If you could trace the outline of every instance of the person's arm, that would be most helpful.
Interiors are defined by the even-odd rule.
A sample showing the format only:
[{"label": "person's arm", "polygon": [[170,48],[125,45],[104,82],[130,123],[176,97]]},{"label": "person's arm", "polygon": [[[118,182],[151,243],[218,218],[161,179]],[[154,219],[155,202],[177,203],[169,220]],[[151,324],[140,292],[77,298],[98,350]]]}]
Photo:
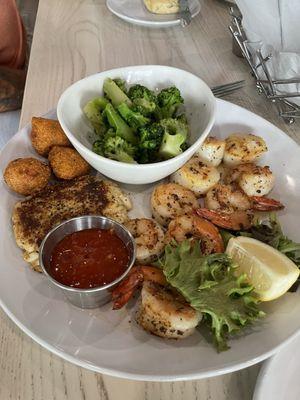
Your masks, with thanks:
[{"label": "person's arm", "polygon": [[21,108],[22,104],[23,93],[25,84],[26,72],[22,70],[11,69],[6,67],[0,66],[0,112],[15,110]]}]

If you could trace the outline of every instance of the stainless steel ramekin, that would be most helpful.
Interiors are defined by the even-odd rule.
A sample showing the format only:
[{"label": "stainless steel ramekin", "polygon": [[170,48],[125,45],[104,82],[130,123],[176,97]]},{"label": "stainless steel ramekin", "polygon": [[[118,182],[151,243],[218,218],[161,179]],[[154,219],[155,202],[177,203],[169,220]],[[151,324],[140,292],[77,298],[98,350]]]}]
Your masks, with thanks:
[{"label": "stainless steel ramekin", "polygon": [[[88,216],[88,215],[70,219],[53,228],[45,237],[40,247],[39,256],[39,260],[41,268],[52,284],[61,289],[64,293],[69,301],[76,306],[82,308],[96,308],[105,304],[111,300],[111,290],[127,275],[134,263],[136,255],[135,242],[129,231],[121,224],[109,218],[101,216]],[[129,251],[130,259],[127,270],[122,275],[112,282],[104,286],[88,289],[79,289],[63,285],[54,279],[49,272],[51,254],[56,244],[66,236],[74,232],[92,228],[105,229],[114,229],[115,233],[123,242]]]}]

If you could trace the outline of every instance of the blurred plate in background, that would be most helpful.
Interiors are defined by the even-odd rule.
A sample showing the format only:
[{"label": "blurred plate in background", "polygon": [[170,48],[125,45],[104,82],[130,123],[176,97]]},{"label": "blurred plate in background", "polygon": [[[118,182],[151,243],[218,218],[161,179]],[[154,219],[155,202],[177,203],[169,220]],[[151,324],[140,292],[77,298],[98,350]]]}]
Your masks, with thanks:
[{"label": "blurred plate in background", "polygon": [[[144,26],[152,28],[165,28],[173,26],[180,25],[180,19],[177,14],[161,15],[152,13],[148,11],[143,3],[143,0],[107,0],[106,4],[109,10],[114,14],[120,18],[132,24]],[[200,11],[201,6],[198,0],[189,0],[189,4],[192,16],[193,19]]]},{"label": "blurred plate in background", "polygon": [[300,360],[300,336],[298,336],[263,365],[258,378],[254,395],[252,400],[281,400],[285,399],[292,400],[300,400],[300,384],[299,380]]}]

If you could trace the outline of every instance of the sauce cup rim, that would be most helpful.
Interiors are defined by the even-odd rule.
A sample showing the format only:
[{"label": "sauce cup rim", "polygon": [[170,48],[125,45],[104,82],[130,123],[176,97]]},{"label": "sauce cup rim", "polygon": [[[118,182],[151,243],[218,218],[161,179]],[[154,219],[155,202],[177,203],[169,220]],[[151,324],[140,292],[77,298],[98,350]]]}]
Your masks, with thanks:
[{"label": "sauce cup rim", "polygon": [[[84,216],[74,217],[69,219],[57,225],[48,232],[44,238],[40,246],[39,253],[39,263],[45,276],[51,281],[54,285],[59,287],[70,292],[83,293],[94,293],[100,291],[106,290],[114,286],[125,278],[133,266],[135,262],[136,256],[136,246],[135,241],[132,235],[126,227],[122,224],[108,217],[96,215],[82,215]],[[105,285],[87,289],[70,287],[63,284],[54,279],[44,266],[43,259],[44,248],[46,243],[51,237],[54,232],[62,226],[74,220],[84,219],[90,217],[109,221],[114,225],[118,226],[125,231],[129,238],[132,243],[133,249],[130,261],[128,266],[124,273],[117,278],[113,281]],[[72,233],[81,231],[79,230],[75,230]],[[98,229],[96,228],[85,228],[88,229]],[[124,242],[124,241],[120,238]]]}]

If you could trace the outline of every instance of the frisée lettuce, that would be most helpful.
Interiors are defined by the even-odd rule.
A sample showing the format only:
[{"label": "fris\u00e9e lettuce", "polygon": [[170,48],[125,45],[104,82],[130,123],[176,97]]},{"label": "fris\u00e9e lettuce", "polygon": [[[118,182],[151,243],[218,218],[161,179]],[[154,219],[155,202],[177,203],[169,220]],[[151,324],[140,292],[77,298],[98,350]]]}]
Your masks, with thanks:
[{"label": "fris\u00e9e lettuce", "polygon": [[225,230],[221,230],[221,234],[225,245],[226,246],[231,237],[236,236],[248,236],[258,240],[267,244],[273,247],[278,250],[289,258],[300,268],[300,243],[297,243],[285,236],[275,214],[270,214],[268,219],[261,221],[259,221],[254,225],[247,231],[230,232]]},{"label": "fris\u00e9e lettuce", "polygon": [[160,260],[160,264],[169,284],[178,290],[192,307],[202,313],[205,321],[208,325],[211,331],[215,345],[219,351],[228,349],[227,340],[229,334],[235,333],[264,314],[257,306],[258,301],[255,296],[252,286],[248,284],[246,275],[236,276],[234,274],[235,266],[230,258],[225,254],[214,254],[207,256],[203,256],[200,249],[199,242],[193,241],[185,241],[180,244],[170,244],[166,246],[164,255]]}]

